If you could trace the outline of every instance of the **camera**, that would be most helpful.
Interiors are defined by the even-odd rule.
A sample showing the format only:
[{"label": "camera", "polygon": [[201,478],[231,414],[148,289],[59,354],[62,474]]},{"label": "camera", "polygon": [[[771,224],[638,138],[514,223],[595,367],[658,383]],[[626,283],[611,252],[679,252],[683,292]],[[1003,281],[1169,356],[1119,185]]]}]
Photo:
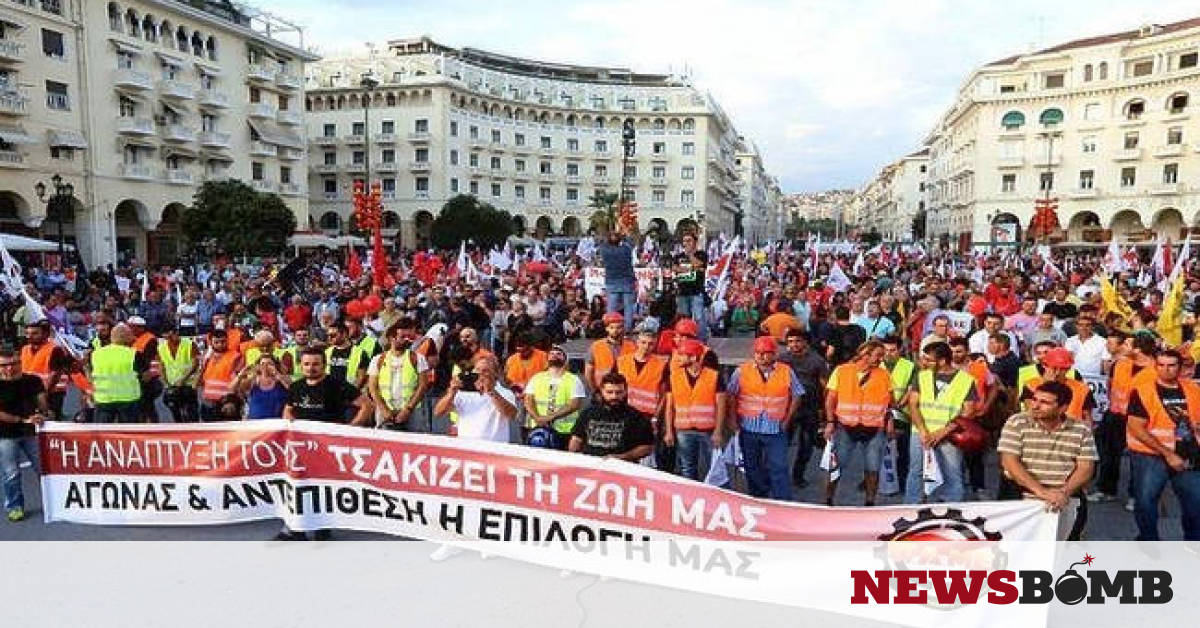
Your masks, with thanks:
[{"label": "camera", "polygon": [[459,379],[461,384],[460,391],[476,392],[477,390],[478,373],[473,372],[463,372],[459,374]]}]

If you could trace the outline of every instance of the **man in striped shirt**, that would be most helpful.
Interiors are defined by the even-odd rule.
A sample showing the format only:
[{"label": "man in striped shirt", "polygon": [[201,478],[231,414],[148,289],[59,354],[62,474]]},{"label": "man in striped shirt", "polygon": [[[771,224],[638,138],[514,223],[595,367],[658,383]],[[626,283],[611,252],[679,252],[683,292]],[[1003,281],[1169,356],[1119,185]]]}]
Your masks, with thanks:
[{"label": "man in striped shirt", "polygon": [[1072,398],[1072,390],[1062,382],[1048,381],[1037,387],[1029,404],[1029,411],[1013,415],[1004,426],[998,446],[1005,474],[1020,486],[1025,497],[1044,500],[1049,511],[1064,511],[1064,519],[1070,519],[1070,511],[1078,509],[1068,540],[1078,540],[1086,521],[1086,501],[1077,499],[1077,494],[1092,478],[1095,463],[1098,458],[1094,438],[1086,423],[1067,418],[1065,412]]}]

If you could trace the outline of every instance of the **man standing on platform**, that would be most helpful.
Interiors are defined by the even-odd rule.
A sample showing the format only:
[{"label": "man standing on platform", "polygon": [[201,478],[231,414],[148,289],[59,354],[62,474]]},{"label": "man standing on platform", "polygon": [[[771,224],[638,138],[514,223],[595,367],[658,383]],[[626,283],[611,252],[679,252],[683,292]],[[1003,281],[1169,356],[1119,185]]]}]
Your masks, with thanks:
[{"label": "man standing on platform", "polygon": [[699,339],[705,341],[708,337],[708,328],[705,301],[705,277],[708,261],[706,252],[698,248],[697,235],[688,231],[681,236],[683,251],[676,256],[674,265],[676,290],[677,313],[696,321],[699,329]]}]

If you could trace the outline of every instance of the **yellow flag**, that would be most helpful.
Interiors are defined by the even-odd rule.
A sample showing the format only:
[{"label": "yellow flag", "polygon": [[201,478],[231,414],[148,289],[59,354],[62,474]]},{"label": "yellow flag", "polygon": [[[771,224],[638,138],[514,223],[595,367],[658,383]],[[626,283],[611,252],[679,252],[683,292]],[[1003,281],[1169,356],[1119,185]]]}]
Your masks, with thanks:
[{"label": "yellow flag", "polygon": [[1100,276],[1101,286],[1101,296],[1107,311],[1119,314],[1123,320],[1127,321],[1133,317],[1133,310],[1123,298],[1119,295],[1106,274],[1102,272]]},{"label": "yellow flag", "polygon": [[1156,327],[1157,333],[1162,337],[1165,346],[1174,348],[1182,344],[1183,277],[1179,276],[1172,284],[1167,295],[1164,299]]}]

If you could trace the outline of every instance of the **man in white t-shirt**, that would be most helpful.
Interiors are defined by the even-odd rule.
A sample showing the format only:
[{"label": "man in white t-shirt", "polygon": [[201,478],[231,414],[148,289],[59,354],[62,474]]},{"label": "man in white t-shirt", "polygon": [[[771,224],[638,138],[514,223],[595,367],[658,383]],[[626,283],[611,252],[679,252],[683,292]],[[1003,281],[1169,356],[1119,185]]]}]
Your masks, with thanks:
[{"label": "man in white t-shirt", "polygon": [[435,415],[442,416],[452,411],[457,414],[457,432],[459,437],[501,442],[510,442],[510,422],[517,418],[516,398],[513,392],[499,384],[498,367],[493,356],[488,355],[476,358],[471,372],[458,374],[452,378],[447,392],[438,402],[434,410]]},{"label": "man in white t-shirt", "polygon": [[1095,321],[1092,316],[1084,314],[1078,317],[1076,321],[1077,335],[1069,337],[1063,346],[1074,355],[1074,364],[1077,371],[1084,375],[1101,375],[1107,373],[1112,361],[1112,357],[1108,350],[1106,339],[1095,334],[1093,330]]},{"label": "man in white t-shirt", "polygon": [[987,313],[984,319],[984,327],[970,336],[968,343],[968,352],[973,353],[979,353],[985,355],[989,363],[994,362],[998,356],[992,355],[988,349],[988,339],[995,334],[1005,334],[1010,338],[1009,351],[1015,354],[1019,345],[1015,336],[1009,331],[1003,329],[1004,317],[995,313]]}]

